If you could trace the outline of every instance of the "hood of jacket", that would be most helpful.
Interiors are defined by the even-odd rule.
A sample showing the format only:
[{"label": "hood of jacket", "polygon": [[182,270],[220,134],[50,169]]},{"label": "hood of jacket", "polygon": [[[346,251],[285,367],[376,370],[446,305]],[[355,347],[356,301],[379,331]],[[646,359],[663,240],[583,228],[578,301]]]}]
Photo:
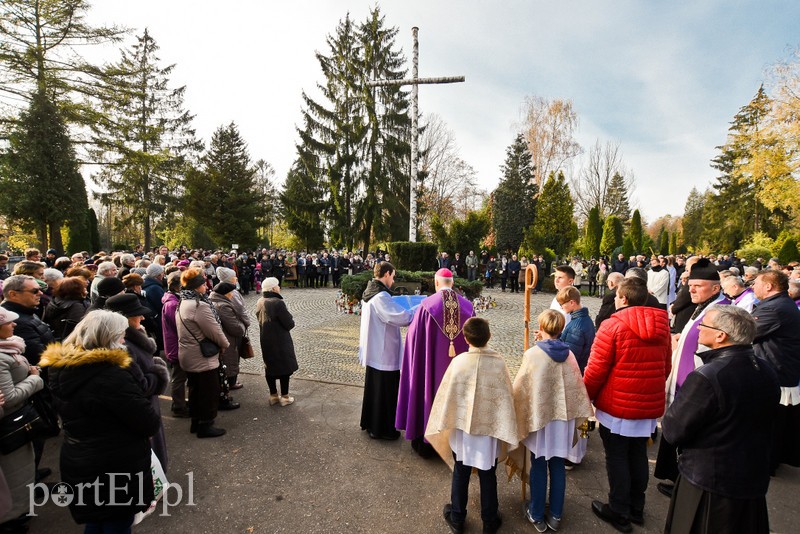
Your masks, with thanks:
[{"label": "hood of jacket", "polygon": [[85,386],[98,373],[109,365],[117,366],[121,368],[128,368],[132,362],[131,355],[124,349],[93,349],[89,350],[76,346],[57,343],[48,346],[43,353],[39,362],[40,366],[49,368],[48,385],[58,397],[68,398]]},{"label": "hood of jacket", "polygon": [[548,339],[537,342],[537,346],[543,350],[551,359],[559,363],[565,362],[569,354],[569,345],[558,339]]},{"label": "hood of jacket", "polygon": [[668,317],[664,309],[659,309],[647,306],[630,306],[616,311],[613,316],[622,322],[639,338],[645,341],[652,341],[664,336],[664,325],[669,326]]},{"label": "hood of jacket", "polygon": [[362,298],[363,302],[368,302],[372,298],[381,292],[384,291],[388,292],[391,296],[391,290],[384,284],[378,280],[372,278],[369,282],[366,288],[363,293]]},{"label": "hood of jacket", "polygon": [[180,302],[180,300],[179,296],[174,293],[167,291],[162,297],[161,301],[163,305],[164,304],[171,301],[178,303]]}]

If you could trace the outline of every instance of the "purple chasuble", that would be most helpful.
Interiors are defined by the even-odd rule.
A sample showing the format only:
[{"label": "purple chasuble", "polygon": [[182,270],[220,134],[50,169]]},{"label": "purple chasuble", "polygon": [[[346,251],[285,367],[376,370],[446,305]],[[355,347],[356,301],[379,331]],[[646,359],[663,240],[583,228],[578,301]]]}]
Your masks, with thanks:
[{"label": "purple chasuble", "polygon": [[[421,303],[408,329],[401,366],[401,373],[395,427],[400,430],[405,430],[405,439],[410,440],[424,436],[432,404],[442,378],[452,359],[450,355],[451,338],[456,355],[468,351],[468,346],[461,330],[465,322],[474,315],[472,305],[468,300],[451,290],[442,290],[428,297]],[[455,315],[453,296],[457,299],[458,309]],[[457,334],[454,328],[457,320]],[[445,299],[449,304],[446,308]]]},{"label": "purple chasuble", "polygon": [[676,392],[682,385],[688,375],[695,370],[695,362],[694,358],[699,345],[699,330],[698,325],[707,311],[715,305],[722,304],[720,305],[730,304],[730,302],[721,292],[717,299],[704,308],[700,314],[688,324],[692,325],[686,333],[686,338],[683,343],[678,366],[676,381]]},{"label": "purple chasuble", "polygon": [[745,298],[748,294],[753,293],[753,289],[751,288],[746,288],[739,296],[734,299],[733,304],[738,305],[741,300]]}]

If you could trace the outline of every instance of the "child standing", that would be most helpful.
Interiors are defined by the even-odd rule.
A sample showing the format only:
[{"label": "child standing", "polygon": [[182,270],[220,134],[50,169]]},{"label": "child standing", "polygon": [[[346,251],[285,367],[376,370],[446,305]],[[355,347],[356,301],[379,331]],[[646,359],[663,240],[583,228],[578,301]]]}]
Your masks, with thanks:
[{"label": "child standing", "polygon": [[469,480],[473,467],[477,469],[480,483],[481,513],[484,533],[495,533],[502,523],[498,509],[496,468],[498,459],[503,459],[507,449],[514,449],[518,443],[514,402],[509,372],[502,355],[487,347],[490,336],[489,323],[484,319],[473,317],[464,323],[463,332],[469,347],[468,351],[455,357],[445,373],[434,400],[425,436],[444,460],[453,466],[450,503],[444,506],[443,515],[452,532],[457,534],[463,532],[466,520]]},{"label": "child standing", "polygon": [[[568,345],[558,339],[564,327],[564,316],[557,311],[548,308],[538,316],[539,329],[536,333],[537,344],[525,352],[522,363],[513,385],[518,434],[522,444],[530,451],[531,465],[529,479],[531,491],[531,500],[525,516],[538,532],[545,532],[549,526],[553,531],[557,530],[562,519],[566,486],[565,459],[576,441],[576,428],[585,419],[594,414],[581,375],[577,362]],[[547,493],[548,469],[550,477],[550,512],[545,516],[545,504]]]}]

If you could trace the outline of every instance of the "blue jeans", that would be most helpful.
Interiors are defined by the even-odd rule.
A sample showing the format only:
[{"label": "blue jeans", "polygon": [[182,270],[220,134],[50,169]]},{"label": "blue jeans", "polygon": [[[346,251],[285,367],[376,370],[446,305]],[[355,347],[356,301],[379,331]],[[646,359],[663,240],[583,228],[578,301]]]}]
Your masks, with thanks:
[{"label": "blue jeans", "polygon": [[134,517],[132,514],[129,518],[117,520],[93,523],[92,522],[86,523],[85,527],[84,534],[130,534]]},{"label": "blue jeans", "polygon": [[[485,527],[492,527],[498,523],[498,507],[496,471],[497,463],[495,462],[494,466],[487,470],[478,470],[480,489],[481,517]],[[465,465],[460,461],[456,461],[454,467],[451,486],[451,518],[456,522],[462,522],[466,520],[469,483],[470,476],[473,468]]]},{"label": "blue jeans", "polygon": [[547,490],[548,466],[550,475],[550,515],[561,520],[565,500],[566,482],[565,459],[558,457],[553,457],[547,460],[543,457],[535,457],[531,452],[531,463],[530,478],[531,498],[529,510],[531,517],[537,521],[544,521],[544,515]]}]

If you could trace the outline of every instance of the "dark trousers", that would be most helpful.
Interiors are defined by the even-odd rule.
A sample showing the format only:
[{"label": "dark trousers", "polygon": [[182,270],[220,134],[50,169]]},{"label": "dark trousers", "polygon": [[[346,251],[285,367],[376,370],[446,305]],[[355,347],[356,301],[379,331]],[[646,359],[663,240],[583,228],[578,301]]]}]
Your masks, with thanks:
[{"label": "dark trousers", "polygon": [[501,277],[501,287],[502,291],[505,291],[507,286],[507,282],[508,278],[506,277]]},{"label": "dark trousers", "polygon": [[271,395],[274,395],[278,393],[276,381],[279,381],[280,385],[280,389],[281,395],[288,395],[289,387],[289,383],[290,375],[274,376],[266,375],[266,381]]},{"label": "dark trousers", "polygon": [[172,408],[178,410],[185,409],[187,405],[186,398],[186,392],[187,376],[178,362],[170,364],[171,372],[171,378],[170,382],[172,401]]},{"label": "dark trousers", "polygon": [[519,292],[519,281],[518,274],[512,274],[510,280],[510,284],[511,292]]},{"label": "dark trousers", "polygon": [[589,284],[589,295],[592,296],[597,292],[597,282],[590,279]]},{"label": "dark trousers", "polygon": [[[486,528],[496,525],[498,518],[498,507],[496,465],[496,461],[494,466],[487,470],[478,470],[480,489],[481,517]],[[473,468],[465,465],[460,461],[456,461],[454,466],[451,485],[451,519],[456,522],[464,522],[467,514],[468,493],[470,476]]]},{"label": "dark trousers", "polygon": [[468,279],[469,281],[473,281],[476,279],[477,269],[473,267],[468,267],[467,269],[468,275]]},{"label": "dark trousers", "polygon": [[318,279],[318,287],[327,287],[328,283],[328,279],[329,275],[326,273],[320,273],[317,275]]},{"label": "dark trousers", "polygon": [[218,368],[201,372],[186,372],[189,391],[189,406],[191,418],[199,422],[204,421],[210,422],[216,418],[218,408],[220,392],[220,380]]},{"label": "dark trousers", "polygon": [[332,276],[333,287],[339,287],[340,281],[340,271],[336,270],[338,271],[333,271]]},{"label": "dark trousers", "polygon": [[84,530],[84,534],[127,534],[131,533],[131,529],[134,518],[132,514],[130,517],[123,519],[119,519],[100,522],[92,522],[86,523]]},{"label": "dark trousers", "polygon": [[645,491],[647,487],[649,476],[647,452],[647,437],[628,437],[617,434],[612,434],[610,430],[601,424],[599,430],[605,452],[607,473],[609,484],[609,505],[613,511],[627,518],[632,515],[641,515],[643,511],[645,502]]}]

